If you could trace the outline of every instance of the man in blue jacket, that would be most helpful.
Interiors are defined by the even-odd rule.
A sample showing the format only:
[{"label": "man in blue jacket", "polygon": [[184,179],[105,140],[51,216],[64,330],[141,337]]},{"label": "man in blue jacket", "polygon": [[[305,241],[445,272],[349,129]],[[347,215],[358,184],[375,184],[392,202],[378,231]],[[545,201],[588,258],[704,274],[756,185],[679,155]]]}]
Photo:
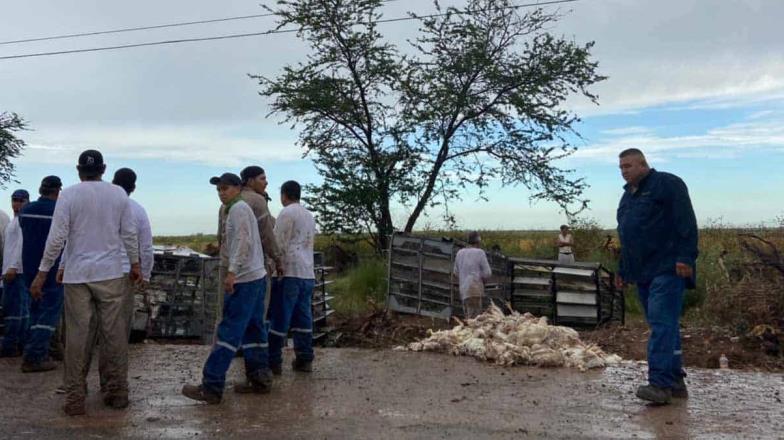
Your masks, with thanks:
[{"label": "man in blue jacket", "polygon": [[616,285],[621,288],[628,283],[635,283],[651,332],[648,343],[649,384],[638,388],[636,394],[639,398],[658,404],[668,404],[673,396],[683,398],[688,396],[684,378],[679,323],[683,302],[684,288],[695,288],[695,266],[698,253],[698,233],[696,220],[686,185],[678,176],[650,169],[643,153],[637,149],[628,149],[619,154],[621,174],[627,183],[617,211],[618,231],[621,243],[621,255]]},{"label": "man in blue jacket", "polygon": [[[63,286],[56,278],[55,271],[50,271],[43,286],[43,294],[41,298],[32,300],[30,310],[31,319],[30,334],[24,350],[22,368],[22,372],[40,372],[55,369],[56,365],[49,357],[50,341],[60,320],[63,304]],[[19,217],[23,236],[22,261],[25,283],[28,290],[36,276],[43,254],[51,225],[56,202],[62,186],[61,180],[56,176],[47,176],[42,181],[39,191],[40,196],[38,200],[25,206]],[[59,258],[55,265],[59,267]]]}]

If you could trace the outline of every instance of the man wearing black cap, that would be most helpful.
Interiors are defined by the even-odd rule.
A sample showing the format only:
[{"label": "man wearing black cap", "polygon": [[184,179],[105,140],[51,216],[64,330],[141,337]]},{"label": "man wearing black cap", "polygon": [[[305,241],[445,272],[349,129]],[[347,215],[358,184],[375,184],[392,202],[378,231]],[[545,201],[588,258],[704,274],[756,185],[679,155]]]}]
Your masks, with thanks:
[{"label": "man wearing black cap", "polygon": [[204,367],[202,383],[198,385],[185,385],[182,389],[182,394],[192,399],[212,404],[220,403],[224,390],[226,373],[238,349],[243,348],[247,383],[234,386],[237,393],[267,393],[271,391],[272,377],[268,364],[268,348],[266,327],[263,320],[264,299],[267,280],[263,252],[255,215],[246,202],[240,197],[241,181],[239,177],[228,172],[221,176],[210,179],[210,183],[217,186],[219,197],[226,212],[225,231],[225,258],[228,265],[223,287],[225,291],[222,319],[218,326],[213,347]]},{"label": "man wearing black cap", "polygon": [[63,273],[66,339],[65,368],[66,403],[63,410],[69,415],[85,414],[86,375],[89,370],[88,360],[93,349],[90,338],[90,322],[96,318],[105,346],[102,351],[107,354],[107,391],[103,400],[104,404],[117,410],[128,406],[128,328],[130,321],[128,301],[132,301],[123,272],[123,263],[126,257],[131,261],[130,277],[134,281],[141,282],[138,239],[128,196],[122,188],[100,179],[106,168],[101,153],[95,150],[86,150],[79,157],[77,168],[81,182],[62,190],[55,208],[51,228],[39,269],[30,289],[33,298],[42,298],[44,285],[63,248]]},{"label": "man wearing black cap", "polygon": [[[22,372],[36,372],[47,371],[57,368],[49,357],[49,348],[53,335],[61,317],[63,298],[63,287],[55,280],[55,274],[51,273],[47,278],[42,289],[42,297],[32,300],[30,309],[31,323],[29,338],[25,346],[22,368]],[[25,206],[18,217],[23,236],[22,259],[25,283],[28,289],[37,274],[51,225],[57,199],[62,186],[60,178],[56,176],[47,176],[42,181],[39,189],[40,199]]]},{"label": "man wearing black cap", "polygon": [[5,293],[3,297],[3,304],[5,327],[5,332],[0,351],[0,357],[16,357],[20,356],[25,343],[29,322],[29,297],[21,276],[23,272],[21,263],[22,243],[22,234],[19,224],[19,212],[29,200],[29,194],[26,190],[20,189],[13,192],[11,199],[14,218],[6,228],[4,232],[3,260],[2,267]]}]

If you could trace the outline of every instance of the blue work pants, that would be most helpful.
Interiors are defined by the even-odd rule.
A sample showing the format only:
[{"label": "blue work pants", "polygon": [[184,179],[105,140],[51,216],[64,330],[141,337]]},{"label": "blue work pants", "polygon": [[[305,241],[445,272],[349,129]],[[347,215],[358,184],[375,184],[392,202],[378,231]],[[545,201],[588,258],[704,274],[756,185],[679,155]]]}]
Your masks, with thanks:
[{"label": "blue work pants", "polygon": [[661,275],[646,283],[638,283],[638,295],[651,331],[647,347],[649,383],[660,388],[671,388],[684,374],[682,367],[682,355],[679,322],[682,309],[685,284],[684,279],[674,275]]},{"label": "blue work pants", "polygon": [[43,296],[39,299],[31,301],[30,311],[31,321],[29,337],[24,350],[24,361],[33,364],[39,363],[49,359],[49,350],[52,336],[55,332],[60,321],[63,306],[64,290],[62,285],[45,286],[43,289]]},{"label": "blue work pants", "polygon": [[5,331],[4,336],[0,350],[3,355],[8,355],[15,354],[21,351],[25,344],[28,334],[30,314],[30,303],[31,299],[28,291],[25,287],[21,274],[19,274],[13,281],[4,283],[3,307]]},{"label": "blue work pants", "polygon": [[315,280],[290,277],[274,279],[269,308],[270,336],[269,360],[271,365],[277,366],[282,364],[282,349],[285,345],[288,332],[292,331],[295,354],[297,359],[308,362],[314,360],[313,341],[312,298]]}]

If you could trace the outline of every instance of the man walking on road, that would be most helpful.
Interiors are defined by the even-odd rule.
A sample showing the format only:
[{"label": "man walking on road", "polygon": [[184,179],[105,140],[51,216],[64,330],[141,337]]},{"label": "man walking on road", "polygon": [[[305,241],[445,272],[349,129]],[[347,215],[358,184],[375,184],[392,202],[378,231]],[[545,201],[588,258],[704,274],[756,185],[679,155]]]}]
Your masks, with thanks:
[{"label": "man walking on road", "polygon": [[648,385],[638,387],[636,396],[656,404],[668,404],[672,397],[685,398],[688,394],[684,379],[679,322],[682,309],[684,289],[695,287],[698,234],[696,219],[685,183],[677,176],[650,168],[642,152],[637,149],[628,149],[619,154],[621,174],[627,183],[617,211],[618,231],[621,243],[621,252],[616,287],[621,288],[628,283],[637,283],[639,298],[651,331],[648,343]]},{"label": "man walking on road", "polygon": [[313,257],[315,230],[315,222],[312,214],[300,204],[301,186],[296,181],[286,181],[281,188],[281,201],[284,207],[278,217],[275,227],[275,236],[282,250],[283,266],[272,292],[269,311],[270,329],[270,345],[269,352],[271,369],[275,375],[282,374],[282,352],[289,330],[293,333],[295,357],[291,366],[295,371],[311,372],[314,353],[312,346],[313,335],[312,308],[311,302],[315,281],[315,275]]},{"label": "man walking on road", "polygon": [[23,236],[19,224],[19,214],[21,210],[29,201],[29,194],[26,190],[18,189],[12,195],[12,209],[14,217],[4,230],[4,239],[2,267],[4,287],[3,304],[5,330],[0,353],[0,357],[16,357],[20,356],[28,335],[30,299],[23,280],[22,255]]},{"label": "man walking on road", "polygon": [[31,286],[32,298],[40,298],[48,275],[63,248],[63,283],[65,287],[65,317],[66,339],[65,370],[66,402],[63,410],[69,415],[85,414],[86,375],[89,370],[88,361],[93,348],[90,333],[91,320],[96,320],[107,357],[107,391],[103,400],[105,405],[119,410],[128,406],[128,328],[130,321],[128,302],[133,300],[123,273],[123,263],[126,257],[131,261],[130,278],[137,283],[141,280],[138,239],[135,224],[128,197],[122,188],[101,180],[106,168],[101,153],[95,150],[86,150],[79,156],[77,168],[81,182],[62,190],[55,209],[52,224],[39,270]]},{"label": "man walking on road", "polygon": [[[63,299],[63,288],[56,276],[55,272],[51,272],[47,277],[42,288],[42,296],[31,301],[31,328],[28,341],[25,347],[22,371],[27,372],[49,371],[57,367],[50,358],[50,346],[61,318]],[[19,219],[23,235],[22,257],[25,282],[29,289],[37,275],[49,233],[56,204],[62,185],[58,176],[47,176],[42,181],[39,190],[40,196],[38,200],[29,204],[21,211]],[[56,258],[54,265],[59,267],[60,258]]]}]

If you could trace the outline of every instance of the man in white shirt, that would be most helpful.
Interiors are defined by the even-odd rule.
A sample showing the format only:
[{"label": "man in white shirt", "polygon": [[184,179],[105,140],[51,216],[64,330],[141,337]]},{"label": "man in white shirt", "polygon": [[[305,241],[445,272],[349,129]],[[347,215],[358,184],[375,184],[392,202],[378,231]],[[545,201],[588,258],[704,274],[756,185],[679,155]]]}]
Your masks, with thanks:
[{"label": "man in white shirt", "polygon": [[0,353],[0,357],[16,357],[21,356],[29,327],[29,317],[30,297],[24,285],[22,263],[22,247],[23,239],[18,216],[20,211],[29,201],[29,194],[26,190],[20,189],[13,192],[11,199],[14,217],[5,229],[2,267],[4,287],[3,306],[5,330]]},{"label": "man in white shirt", "polygon": [[473,231],[468,234],[468,247],[459,250],[455,257],[455,262],[453,273],[458,277],[459,283],[459,290],[463,306],[465,318],[474,318],[480,314],[483,308],[484,288],[484,282],[493,275],[485,253],[480,247],[481,243],[480,233]]},{"label": "man in white shirt", "polygon": [[311,372],[314,355],[312,344],[312,307],[311,302],[315,281],[313,257],[314,239],[316,231],[313,215],[300,204],[301,187],[296,181],[286,181],[281,188],[281,202],[284,207],[277,218],[274,230],[277,242],[281,249],[283,272],[275,282],[269,309],[270,331],[270,343],[269,354],[271,371],[277,375],[282,374],[282,350],[289,330],[293,335],[295,358],[292,363],[293,370],[303,372]]},{"label": "man in white shirt", "polygon": [[65,318],[66,338],[65,371],[66,402],[63,410],[69,415],[85,414],[86,376],[89,370],[88,359],[93,348],[90,333],[91,321],[96,318],[107,358],[107,391],[103,400],[105,405],[119,410],[128,406],[128,329],[130,318],[126,312],[129,308],[128,302],[132,301],[123,272],[123,262],[127,256],[131,261],[130,278],[138,283],[141,279],[138,240],[135,223],[127,194],[120,187],[100,180],[106,168],[101,153],[95,150],[85,150],[79,157],[77,168],[81,183],[65,188],[60,194],[54,213],[51,228],[38,272],[31,286],[31,294],[35,299],[41,296],[44,282],[63,248],[62,281],[65,287]]},{"label": "man in white shirt", "polygon": [[243,348],[247,383],[235,385],[235,392],[264,394],[271,392],[272,376],[269,368],[267,351],[268,347],[266,327],[263,320],[264,300],[266,289],[266,271],[264,265],[264,253],[259,234],[257,219],[249,205],[241,199],[241,179],[233,173],[225,173],[221,176],[211,178],[210,183],[217,186],[219,197],[226,213],[224,228],[225,246],[221,248],[228,266],[224,282],[224,307],[212,350],[203,368],[203,376],[201,385],[185,385],[182,389],[182,394],[191,399],[217,405],[221,402],[225,384],[226,373],[238,349]]},{"label": "man in white shirt", "polygon": [[575,260],[572,247],[574,243],[573,236],[568,225],[561,225],[559,234],[557,239],[557,243],[559,251],[558,256],[558,262],[564,264],[573,264]]}]

